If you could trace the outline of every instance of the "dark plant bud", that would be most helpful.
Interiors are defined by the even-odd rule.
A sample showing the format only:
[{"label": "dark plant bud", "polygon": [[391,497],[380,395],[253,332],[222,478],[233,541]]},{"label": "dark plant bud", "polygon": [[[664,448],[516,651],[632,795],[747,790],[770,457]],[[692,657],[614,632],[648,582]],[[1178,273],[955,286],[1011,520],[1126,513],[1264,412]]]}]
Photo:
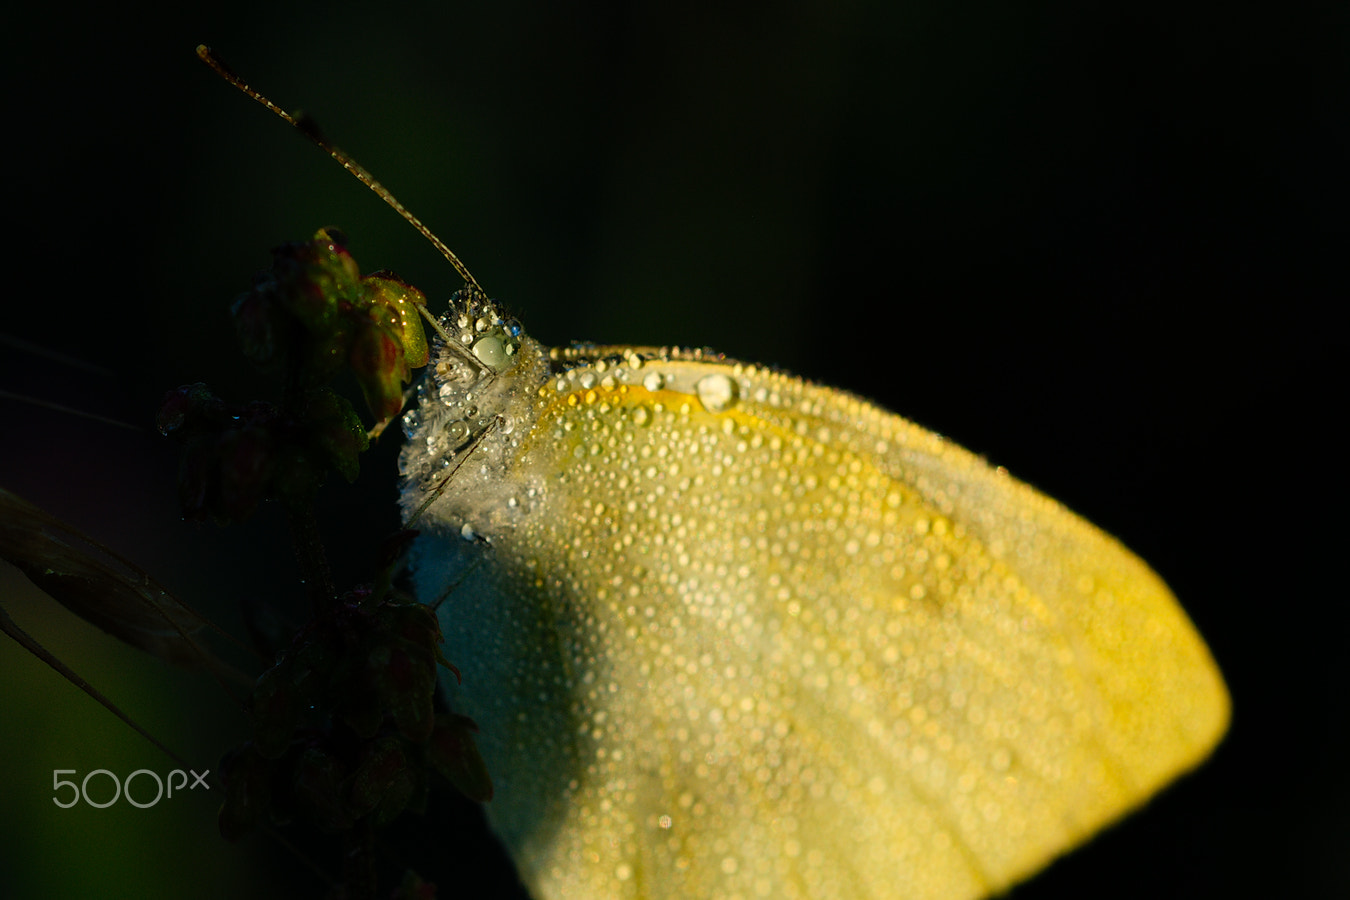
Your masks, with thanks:
[{"label": "dark plant bud", "polygon": [[466,797],[477,802],[488,802],[493,794],[491,779],[473,738],[478,729],[470,718],[456,714],[438,715],[428,746],[432,766]]}]

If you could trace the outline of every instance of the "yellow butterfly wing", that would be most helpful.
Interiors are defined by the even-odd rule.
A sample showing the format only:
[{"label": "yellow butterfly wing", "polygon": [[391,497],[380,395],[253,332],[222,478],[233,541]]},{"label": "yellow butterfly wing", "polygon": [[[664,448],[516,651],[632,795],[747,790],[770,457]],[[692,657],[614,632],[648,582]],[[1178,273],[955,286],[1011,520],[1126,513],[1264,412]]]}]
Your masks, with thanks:
[{"label": "yellow butterfly wing", "polygon": [[[488,815],[512,852],[524,882],[538,898],[981,897],[1036,871],[1203,758],[1227,727],[1227,692],[1206,648],[1163,583],[1123,546],[1057,504],[939,437],[848,394],[774,372],[688,356],[645,360],[630,354],[629,365],[582,364],[517,401],[512,452],[469,461],[449,490],[479,491],[513,513],[476,523],[462,508],[432,519],[443,532],[420,539],[415,575],[423,598],[441,597],[447,654],[464,672],[453,703],[480,723],[480,746],[497,787]],[[466,522],[492,541],[487,548],[453,537]]]}]

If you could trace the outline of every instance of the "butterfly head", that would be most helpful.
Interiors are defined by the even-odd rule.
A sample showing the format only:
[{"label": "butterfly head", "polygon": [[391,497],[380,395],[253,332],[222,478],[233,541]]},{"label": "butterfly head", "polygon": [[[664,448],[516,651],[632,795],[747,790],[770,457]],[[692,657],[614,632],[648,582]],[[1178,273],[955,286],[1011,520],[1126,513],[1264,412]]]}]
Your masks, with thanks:
[{"label": "butterfly head", "polygon": [[448,311],[438,320],[445,334],[439,345],[435,360],[434,374],[439,382],[468,387],[510,371],[517,359],[522,345],[523,330],[515,319],[503,314],[498,304],[477,288],[466,288],[451,295]]},{"label": "butterfly head", "polygon": [[[517,321],[504,313],[498,303],[474,286],[452,294],[448,311],[438,319],[438,339],[433,342],[430,362],[416,388],[417,406],[403,416],[403,427],[407,440],[399,461],[406,483],[440,493],[446,478],[453,473],[461,490],[450,492],[497,505],[478,482],[492,474],[499,476],[517,441],[530,405],[527,397],[535,390],[549,367],[544,350],[537,342],[526,336]],[[471,454],[475,454],[471,471],[458,471]],[[466,520],[473,517],[461,511]]]}]

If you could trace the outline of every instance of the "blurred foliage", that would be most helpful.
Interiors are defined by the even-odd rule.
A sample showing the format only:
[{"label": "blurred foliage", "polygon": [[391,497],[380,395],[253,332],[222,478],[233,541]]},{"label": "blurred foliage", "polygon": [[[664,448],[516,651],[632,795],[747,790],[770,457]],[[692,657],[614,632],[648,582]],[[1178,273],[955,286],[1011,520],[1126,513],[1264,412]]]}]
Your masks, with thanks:
[{"label": "blurred foliage", "polygon": [[[340,231],[322,228],[310,242],[289,242],[275,249],[273,265],[230,308],[244,356],[280,383],[280,399],[231,406],[197,383],[169,392],[157,417],[161,432],[184,444],[178,487],[184,515],[226,524],[247,518],[262,501],[278,501],[288,516],[311,603],[311,615],[255,684],[249,704],[254,736],[228,752],[219,769],[226,796],[219,815],[220,834],[235,841],[258,827],[298,826],[334,836],[342,850],[341,896],[346,900],[374,899],[378,884],[375,855],[376,829],[383,829],[406,811],[425,813],[435,773],[473,800],[491,799],[491,781],[473,742],[474,723],[435,704],[438,663],[456,671],[440,654],[441,633],[432,609],[397,597],[390,584],[398,561],[384,553],[384,570],[370,583],[336,595],[312,505],[328,468],[354,482],[369,440],[350,404],[328,385],[346,371],[355,376],[381,429],[401,411],[404,385],[429,358],[418,307],[426,303],[420,292],[386,273],[362,277]],[[259,638],[269,611],[255,604],[249,607],[250,633]],[[278,649],[265,640],[258,649],[269,659]]]}]

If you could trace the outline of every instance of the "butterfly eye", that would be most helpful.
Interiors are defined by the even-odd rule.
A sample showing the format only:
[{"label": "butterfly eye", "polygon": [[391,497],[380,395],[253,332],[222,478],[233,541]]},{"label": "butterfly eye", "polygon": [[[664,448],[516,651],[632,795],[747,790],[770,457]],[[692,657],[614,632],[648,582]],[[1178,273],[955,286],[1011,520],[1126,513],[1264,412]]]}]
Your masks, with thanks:
[{"label": "butterfly eye", "polygon": [[500,371],[510,364],[510,355],[504,342],[498,337],[494,335],[488,335],[474,342],[472,349],[475,356],[482,363],[495,371]]}]

